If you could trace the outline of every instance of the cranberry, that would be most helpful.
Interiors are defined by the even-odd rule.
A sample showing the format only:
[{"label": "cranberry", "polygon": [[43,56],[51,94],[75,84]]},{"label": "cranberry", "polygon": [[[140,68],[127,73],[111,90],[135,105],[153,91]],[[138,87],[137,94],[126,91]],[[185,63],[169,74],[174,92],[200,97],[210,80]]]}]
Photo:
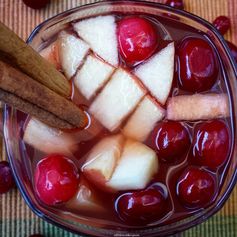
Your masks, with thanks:
[{"label": "cranberry", "polygon": [[167,0],[166,3],[166,5],[168,5],[175,8],[182,10],[184,9],[184,5],[183,0]]},{"label": "cranberry", "polygon": [[183,40],[180,45],[178,49],[179,69],[179,78],[182,89],[192,92],[199,92],[207,90],[211,88],[214,84],[216,80],[218,71],[216,58],[216,54],[208,42],[203,39],[190,37]]},{"label": "cranberry", "polygon": [[116,205],[116,209],[121,219],[132,225],[138,225],[148,223],[157,220],[162,217],[165,213],[167,209],[167,201],[162,191],[156,188],[150,188],[145,190],[136,192],[126,193],[120,196],[117,200]]},{"label": "cranberry", "polygon": [[213,198],[215,193],[216,187],[215,181],[213,177],[206,171],[200,169],[198,168],[192,167],[183,172],[178,181],[177,188],[177,193],[181,201],[188,207],[202,207],[209,203]]},{"label": "cranberry", "polygon": [[24,3],[28,6],[34,9],[40,9],[46,6],[50,1],[51,0],[23,0]]},{"label": "cranberry", "polygon": [[157,48],[157,34],[155,29],[151,22],[146,19],[138,17],[131,17],[129,18],[125,18],[121,20],[118,24],[118,38],[120,54],[126,62],[126,63],[131,64],[144,60],[151,56]]},{"label": "cranberry", "polygon": [[228,41],[226,41],[229,47],[233,57],[235,60],[237,64],[237,47],[235,45]]},{"label": "cranberry", "polygon": [[224,35],[230,28],[230,19],[228,17],[224,16],[220,16],[216,18],[213,22],[213,24],[222,35]]},{"label": "cranberry", "polygon": [[72,198],[75,194],[78,188],[79,178],[78,170],[72,161],[68,158],[64,156],[60,155],[50,155],[40,161],[37,165],[35,173],[35,185],[36,191],[40,199],[45,203],[49,205],[55,205],[59,203],[65,202]]},{"label": "cranberry", "polygon": [[228,156],[229,150],[229,141],[230,139],[228,129],[226,125],[223,121],[217,120],[211,120],[213,121],[205,122],[199,124],[194,128],[194,132],[192,148],[192,152],[191,156],[194,162],[212,169],[215,169],[224,164]]},{"label": "cranberry", "polygon": [[6,193],[7,192],[15,186],[15,184],[11,169],[8,162],[6,161],[1,161],[0,164],[0,194]]},{"label": "cranberry", "polygon": [[181,123],[179,122],[169,121],[167,122],[162,122],[158,124],[152,133],[152,148],[157,151],[158,157],[165,161],[173,161],[178,158],[182,155],[186,153],[189,148],[190,144],[190,140],[188,131],[186,127]]}]

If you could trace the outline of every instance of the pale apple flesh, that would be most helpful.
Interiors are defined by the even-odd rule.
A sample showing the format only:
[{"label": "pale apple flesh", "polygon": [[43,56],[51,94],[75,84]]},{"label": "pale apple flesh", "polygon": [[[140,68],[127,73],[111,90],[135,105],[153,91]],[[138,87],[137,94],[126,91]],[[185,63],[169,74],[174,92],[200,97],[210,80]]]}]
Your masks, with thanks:
[{"label": "pale apple flesh", "polygon": [[115,131],[129,114],[134,110],[140,101],[144,96],[146,92],[133,77],[133,76],[124,70],[119,67],[114,73],[109,81],[106,85],[101,92],[92,103],[89,109],[89,112],[106,128],[111,131]]},{"label": "pale apple flesh", "polygon": [[184,95],[172,97],[168,99],[167,106],[167,119],[179,121],[180,120],[194,121],[197,120],[202,120],[230,117],[228,96],[225,94],[195,94],[193,95]]},{"label": "pale apple flesh", "polygon": [[135,74],[142,82],[145,86],[150,92],[161,104],[165,104],[170,92],[172,84],[174,71],[174,55],[175,51],[174,42],[167,44],[167,46],[152,57],[142,64],[138,66],[135,70]]},{"label": "pale apple flesh", "polygon": [[130,139],[126,139],[121,135],[115,135],[103,139],[92,149],[81,169],[86,178],[100,189],[110,192],[115,192],[123,190],[135,190],[145,188],[148,183],[150,182],[154,175],[154,174],[158,172],[158,159],[155,152],[150,148],[142,143]]},{"label": "pale apple flesh", "polygon": [[88,53],[90,48],[88,44],[87,44],[82,40],[75,36],[67,33],[63,32],[60,34],[58,48],[59,46],[59,56],[62,67],[63,70],[67,78],[69,79],[75,74],[78,67],[82,64],[84,59]]},{"label": "pale apple flesh", "polygon": [[36,149],[47,154],[55,153],[59,153],[67,155],[71,155],[76,151],[77,147],[77,142],[73,136],[69,133],[69,134],[51,127],[34,118],[31,118],[27,124],[24,132],[23,141],[32,146]]},{"label": "pale apple flesh", "polygon": [[107,186],[108,186],[114,190],[118,191],[127,190],[136,190],[143,189],[146,187],[153,177],[158,171],[158,159],[155,152],[150,148],[142,143],[132,140],[128,139],[125,143],[122,154],[110,180],[107,182]]},{"label": "pale apple flesh", "polygon": [[123,142],[124,139],[122,135],[115,135],[113,136],[107,137],[103,139],[98,143],[94,146],[87,156],[86,160],[84,164],[81,169],[84,174],[87,178],[88,179],[102,188],[106,188],[104,187],[106,183],[111,177],[113,173],[119,158],[120,158],[122,152]]},{"label": "pale apple flesh", "polygon": [[95,191],[87,181],[82,177],[80,177],[80,180],[78,190],[76,194],[71,200],[67,202],[66,207],[73,210],[74,211],[97,212],[108,212],[102,203],[101,200],[99,200],[95,193]]},{"label": "pale apple flesh", "polygon": [[100,88],[102,88],[109,79],[114,70],[114,67],[113,67],[96,57],[92,55],[88,55],[83,65],[77,73],[74,79],[74,84],[76,87],[86,99],[90,100],[96,93]]},{"label": "pale apple flesh", "polygon": [[117,28],[114,16],[110,15],[111,16],[100,16],[83,20],[79,22],[74,24],[74,29],[80,37],[86,41],[94,52],[103,59],[110,64],[114,66],[118,66],[118,47],[116,29]]},{"label": "pale apple flesh", "polygon": [[133,139],[142,142],[146,140],[148,136],[154,128],[157,122],[161,120],[165,115],[165,110],[150,96],[146,96],[140,103],[133,114],[131,115],[122,131],[122,132],[125,136]]}]

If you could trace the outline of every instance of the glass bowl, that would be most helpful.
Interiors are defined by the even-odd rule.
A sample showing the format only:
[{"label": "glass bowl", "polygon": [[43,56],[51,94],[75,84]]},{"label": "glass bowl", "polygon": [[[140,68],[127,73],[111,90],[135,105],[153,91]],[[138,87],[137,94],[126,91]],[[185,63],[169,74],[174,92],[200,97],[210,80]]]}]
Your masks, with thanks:
[{"label": "glass bowl", "polygon": [[229,50],[223,38],[212,25],[200,18],[187,12],[171,8],[162,4],[138,1],[106,1],[75,8],[60,14],[40,24],[32,33],[27,41],[35,50],[39,50],[62,29],[68,26],[68,24],[76,19],[80,19],[91,16],[114,12],[131,13],[146,13],[171,18],[176,21],[184,23],[208,34],[219,54],[221,66],[225,68],[225,82],[227,86],[230,97],[231,114],[233,122],[231,127],[232,137],[231,150],[228,168],[222,187],[218,196],[210,206],[185,219],[163,226],[148,226],[142,229],[138,227],[130,229],[114,228],[111,226],[104,226],[101,222],[68,212],[42,205],[36,197],[32,185],[32,178],[31,169],[27,161],[27,157],[22,149],[20,136],[21,134],[17,118],[17,111],[8,106],[4,107],[4,136],[8,155],[13,172],[18,186],[23,197],[34,213],[51,223],[70,231],[80,234],[92,236],[125,236],[129,235],[134,236],[161,236],[170,235],[185,230],[198,224],[206,220],[220,209],[228,198],[237,180],[237,145],[236,141],[237,137],[236,129],[237,123],[236,115],[237,103],[237,86],[236,81],[237,73],[234,60],[232,58]]}]

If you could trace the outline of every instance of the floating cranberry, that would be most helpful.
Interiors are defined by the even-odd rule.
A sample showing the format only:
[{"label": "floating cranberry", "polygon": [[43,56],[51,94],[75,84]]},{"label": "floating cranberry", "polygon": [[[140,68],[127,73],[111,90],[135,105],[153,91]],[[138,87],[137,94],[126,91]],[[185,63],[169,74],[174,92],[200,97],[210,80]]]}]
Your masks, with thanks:
[{"label": "floating cranberry", "polygon": [[228,17],[224,16],[220,16],[216,18],[213,22],[213,24],[222,35],[224,35],[230,28],[230,19]]},{"label": "floating cranberry", "polygon": [[229,149],[229,141],[230,139],[228,129],[226,125],[223,121],[217,120],[213,120],[211,121],[202,123],[197,125],[194,129],[193,141],[192,148],[192,152],[191,156],[194,163],[208,167],[208,168],[215,169],[224,164],[228,157]]},{"label": "floating cranberry", "polygon": [[215,181],[211,174],[210,174],[206,171],[199,169],[200,168],[191,167],[184,171],[182,175],[180,177],[178,181],[177,188],[177,192],[178,196],[183,203],[188,207],[203,207],[210,202],[213,198],[215,194],[216,186]]},{"label": "floating cranberry", "polygon": [[237,47],[235,45],[228,41],[226,41],[231,51],[232,55],[236,62],[237,64]]},{"label": "floating cranberry", "polygon": [[75,194],[78,188],[79,178],[78,170],[72,161],[68,158],[64,156],[60,155],[50,155],[40,161],[37,165],[35,173],[35,185],[36,191],[40,199],[46,204],[50,205],[54,205],[65,202],[72,198]]},{"label": "floating cranberry", "polygon": [[141,191],[126,193],[120,196],[117,201],[116,209],[121,219],[126,222],[133,225],[139,225],[144,224],[160,219],[166,213],[167,207],[167,200],[162,191],[156,188],[148,188],[147,190]]},{"label": "floating cranberry", "polygon": [[0,194],[6,193],[7,192],[15,186],[15,182],[13,177],[11,169],[8,162],[6,161],[1,161],[0,164]]},{"label": "floating cranberry", "polygon": [[23,0],[24,3],[28,6],[34,9],[40,9],[46,6],[50,1],[51,0]]},{"label": "floating cranberry", "polygon": [[190,37],[183,40],[180,45],[178,49],[179,69],[179,78],[182,89],[192,92],[199,92],[203,91],[208,90],[213,86],[216,80],[218,72],[216,55],[210,44],[204,39]]},{"label": "floating cranberry", "polygon": [[187,129],[182,123],[178,122],[170,121],[166,121],[168,122],[162,122],[158,124],[152,133],[152,148],[157,151],[158,157],[162,159],[164,161],[169,161],[167,162],[173,161],[180,157],[181,156],[186,153],[190,146],[190,141],[189,134]]},{"label": "floating cranberry", "polygon": [[168,5],[175,8],[182,10],[184,9],[184,5],[183,0],[167,0],[166,3],[166,5]]},{"label": "floating cranberry", "polygon": [[125,18],[118,22],[118,37],[119,47],[120,53],[124,60],[129,64],[133,64],[140,61],[145,60],[153,54],[157,47],[158,42],[157,35],[156,31],[152,23],[146,19],[138,17],[132,17],[128,18]]}]

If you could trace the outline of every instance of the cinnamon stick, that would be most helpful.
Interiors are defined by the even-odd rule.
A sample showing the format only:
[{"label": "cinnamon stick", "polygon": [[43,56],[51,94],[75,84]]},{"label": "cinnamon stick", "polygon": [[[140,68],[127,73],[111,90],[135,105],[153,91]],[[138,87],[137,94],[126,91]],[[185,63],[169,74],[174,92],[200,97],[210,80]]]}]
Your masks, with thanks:
[{"label": "cinnamon stick", "polygon": [[52,127],[56,127],[60,129],[71,129],[75,127],[69,123],[63,120],[62,120],[53,114],[46,111],[37,106],[26,101],[21,98],[14,95],[1,89],[0,90],[0,100],[4,102],[13,106],[17,109],[31,115],[32,116],[36,117],[43,122]]},{"label": "cinnamon stick", "polygon": [[[15,107],[38,118],[49,125],[60,128],[68,128],[77,127],[82,128],[87,125],[87,117],[85,113],[78,107],[74,103],[59,95],[45,86],[34,80],[25,74],[9,65],[1,61],[0,62],[0,82],[1,94],[0,98],[5,102],[10,104]],[[57,118],[57,122],[53,120]],[[46,118],[50,115],[51,114],[50,118]],[[58,120],[62,120],[60,123]]]},{"label": "cinnamon stick", "polygon": [[21,39],[12,31],[0,22],[0,52],[1,60],[9,63],[15,67],[19,69],[26,74],[57,93],[69,99],[71,93],[70,89],[70,85],[67,79],[49,63],[28,45]]}]

